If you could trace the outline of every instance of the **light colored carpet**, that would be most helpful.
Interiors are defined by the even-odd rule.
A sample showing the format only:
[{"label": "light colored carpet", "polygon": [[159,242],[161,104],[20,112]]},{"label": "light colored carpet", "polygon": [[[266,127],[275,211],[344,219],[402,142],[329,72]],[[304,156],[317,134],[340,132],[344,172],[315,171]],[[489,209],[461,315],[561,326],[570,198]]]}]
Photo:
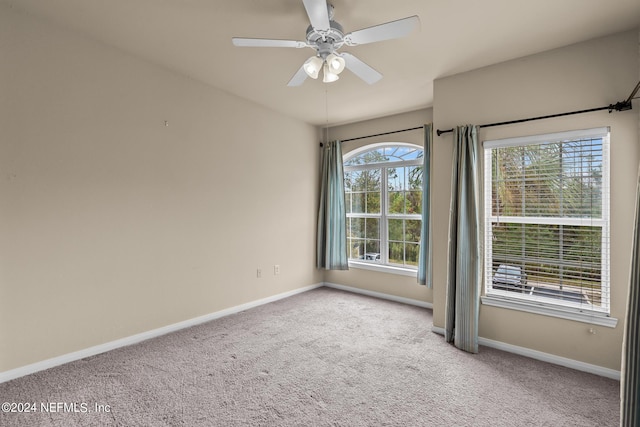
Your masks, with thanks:
[{"label": "light colored carpet", "polygon": [[[476,356],[456,349],[431,331],[432,318],[429,310],[325,288],[318,289],[158,338],[0,384],[0,400],[11,402],[61,402],[87,404],[88,413],[49,413],[0,413],[0,426],[238,426],[243,425],[332,426],[616,426],[619,422],[619,382],[483,347]],[[95,404],[110,405],[109,413],[94,413]]]}]

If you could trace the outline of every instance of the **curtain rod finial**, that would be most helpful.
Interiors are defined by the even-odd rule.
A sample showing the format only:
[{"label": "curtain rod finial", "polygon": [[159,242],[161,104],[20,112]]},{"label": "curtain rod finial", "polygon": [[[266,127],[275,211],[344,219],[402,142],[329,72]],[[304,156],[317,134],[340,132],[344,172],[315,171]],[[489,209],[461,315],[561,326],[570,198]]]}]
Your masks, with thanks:
[{"label": "curtain rod finial", "polygon": [[609,105],[609,113],[613,113],[613,110],[618,111],[624,111],[631,110],[632,108],[632,102],[630,101],[622,101],[615,104],[613,104]]}]

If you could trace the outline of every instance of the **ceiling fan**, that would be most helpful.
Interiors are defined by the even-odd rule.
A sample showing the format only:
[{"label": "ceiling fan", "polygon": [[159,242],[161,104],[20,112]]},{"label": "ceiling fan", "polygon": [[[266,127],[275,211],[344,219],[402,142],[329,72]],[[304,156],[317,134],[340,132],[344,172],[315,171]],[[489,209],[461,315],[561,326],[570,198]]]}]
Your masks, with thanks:
[{"label": "ceiling fan", "polygon": [[317,79],[321,69],[323,73],[323,82],[332,82],[338,80],[340,74],[345,67],[370,85],[383,78],[380,73],[350,53],[337,51],[344,45],[354,46],[393,39],[407,36],[414,28],[418,26],[420,21],[417,15],[377,25],[345,34],[341,25],[333,20],[334,8],[324,0],[302,0],[311,24],[307,28],[305,41],[253,38],[232,38],[233,45],[240,47],[276,47],[299,48],[309,47],[316,50],[316,54],[308,59],[288,82],[288,86],[299,86],[309,77]]}]

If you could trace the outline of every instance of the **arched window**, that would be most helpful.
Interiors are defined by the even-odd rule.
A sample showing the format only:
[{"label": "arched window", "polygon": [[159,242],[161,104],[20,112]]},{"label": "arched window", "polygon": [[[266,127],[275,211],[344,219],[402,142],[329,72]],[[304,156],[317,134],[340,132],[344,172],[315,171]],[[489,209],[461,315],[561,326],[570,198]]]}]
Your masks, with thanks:
[{"label": "arched window", "polygon": [[416,269],[418,264],[422,212],[423,152],[422,147],[405,143],[385,143],[365,146],[344,155],[345,191],[347,219],[347,235],[350,261]]}]

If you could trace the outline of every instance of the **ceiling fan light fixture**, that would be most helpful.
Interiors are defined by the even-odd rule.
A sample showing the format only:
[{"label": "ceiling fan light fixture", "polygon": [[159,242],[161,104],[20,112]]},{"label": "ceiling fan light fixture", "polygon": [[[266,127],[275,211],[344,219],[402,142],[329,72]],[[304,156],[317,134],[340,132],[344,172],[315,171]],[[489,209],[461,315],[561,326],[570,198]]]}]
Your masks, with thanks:
[{"label": "ceiling fan light fixture", "polygon": [[337,81],[339,78],[338,74],[335,73],[331,71],[330,67],[327,62],[325,62],[323,68],[323,82],[325,83],[329,83]]},{"label": "ceiling fan light fixture", "polygon": [[346,64],[344,59],[334,53],[332,53],[327,56],[326,61],[329,67],[331,72],[337,75],[341,73],[344,69]]},{"label": "ceiling fan light fixture", "polygon": [[415,15],[357,30],[349,33],[345,33],[342,25],[334,20],[334,7],[326,0],[302,0],[310,24],[307,28],[304,40],[290,40],[255,38],[233,37],[232,42],[234,46],[243,47],[276,47],[301,49],[309,47],[317,51],[314,56],[306,60],[287,84],[287,86],[300,86],[309,77],[317,79],[322,67],[323,75],[323,82],[333,82],[339,79],[339,74],[346,68],[368,84],[372,84],[382,79],[382,74],[354,56],[347,52],[337,53],[343,45],[354,46],[401,38],[409,35],[420,23],[419,17]]},{"label": "ceiling fan light fixture", "polygon": [[317,56],[313,56],[306,60],[303,66],[304,70],[308,76],[314,79],[318,78],[320,70],[323,65],[323,59]]}]

